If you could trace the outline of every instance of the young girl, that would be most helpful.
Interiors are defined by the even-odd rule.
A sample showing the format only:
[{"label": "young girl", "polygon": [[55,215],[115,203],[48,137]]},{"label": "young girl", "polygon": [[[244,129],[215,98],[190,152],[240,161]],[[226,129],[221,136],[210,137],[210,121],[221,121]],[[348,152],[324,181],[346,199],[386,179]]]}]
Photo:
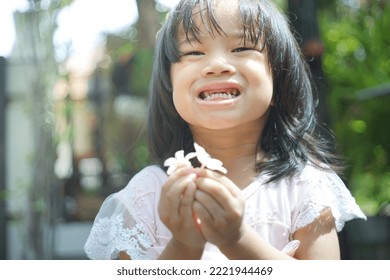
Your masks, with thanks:
[{"label": "young girl", "polygon": [[96,218],[85,248],[88,257],[94,259],[114,259],[119,258],[148,259],[340,259],[337,234],[348,220],[365,217],[346,187],[334,171],[336,159],[329,151],[325,138],[318,134],[313,93],[309,71],[283,14],[269,0],[182,0],[170,13],[158,34],[149,112],[149,148],[157,164],[141,170],[124,189],[106,198]]}]

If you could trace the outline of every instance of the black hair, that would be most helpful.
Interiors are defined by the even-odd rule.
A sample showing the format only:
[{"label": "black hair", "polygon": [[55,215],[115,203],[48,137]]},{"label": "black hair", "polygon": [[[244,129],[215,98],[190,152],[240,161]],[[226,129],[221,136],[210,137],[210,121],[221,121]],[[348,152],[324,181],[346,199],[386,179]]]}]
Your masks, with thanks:
[{"label": "black hair", "polygon": [[[308,66],[302,54],[286,17],[270,0],[238,0],[239,4],[244,39],[256,43],[260,41],[264,44],[273,78],[273,105],[270,110],[268,119],[258,143],[258,148],[265,153],[267,160],[258,162],[255,167],[270,174],[270,181],[296,173],[309,161],[320,166],[326,166],[337,168],[338,159],[331,151],[327,137],[322,136],[317,128],[319,127],[315,109],[316,104],[315,89]],[[154,65],[150,88],[150,94],[148,118],[148,139],[150,154],[157,163],[161,165],[167,157],[171,157],[177,150],[183,150],[187,153],[193,150],[193,139],[188,125],[180,116],[174,106],[172,95],[172,87],[170,73],[171,64],[179,61],[181,55],[178,45],[177,38],[179,27],[183,29],[187,37],[198,38],[200,30],[195,23],[196,18],[201,16],[201,22],[210,33],[216,32],[223,35],[225,31],[219,24],[213,9],[213,0],[182,0],[168,15],[164,24],[157,34]]]}]

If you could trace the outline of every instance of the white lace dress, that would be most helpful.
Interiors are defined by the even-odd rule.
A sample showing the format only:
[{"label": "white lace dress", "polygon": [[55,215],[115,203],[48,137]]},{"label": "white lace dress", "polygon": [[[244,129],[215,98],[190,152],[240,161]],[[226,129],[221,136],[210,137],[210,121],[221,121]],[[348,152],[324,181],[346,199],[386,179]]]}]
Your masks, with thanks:
[{"label": "white lace dress", "polygon": [[[330,207],[336,223],[336,228],[339,232],[343,227],[345,222],[357,218],[365,218],[365,216],[340,178],[334,172],[325,172],[308,164],[299,175],[265,184],[266,176],[261,174],[247,187],[242,192],[246,201],[246,206],[244,220],[251,226],[266,240],[275,247],[281,250],[292,240],[293,233],[299,229],[313,222],[324,208]],[[157,207],[159,200],[161,187],[167,178],[165,172],[157,166],[149,166],[135,175],[124,189],[107,197],[96,217],[84,249],[89,259],[117,259],[120,251],[124,251],[133,259],[156,259],[170,240],[171,234],[159,218]],[[227,259],[215,246],[207,243],[202,259]]]}]

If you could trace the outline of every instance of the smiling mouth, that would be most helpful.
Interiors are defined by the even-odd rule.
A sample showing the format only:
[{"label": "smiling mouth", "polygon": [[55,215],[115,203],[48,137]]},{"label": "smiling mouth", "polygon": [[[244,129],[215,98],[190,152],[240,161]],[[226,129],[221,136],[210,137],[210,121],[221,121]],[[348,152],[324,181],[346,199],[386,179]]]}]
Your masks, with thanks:
[{"label": "smiling mouth", "polygon": [[210,90],[201,92],[199,96],[200,98],[201,99],[205,101],[213,101],[228,100],[237,98],[241,94],[239,90],[235,89],[229,89],[227,90]]}]

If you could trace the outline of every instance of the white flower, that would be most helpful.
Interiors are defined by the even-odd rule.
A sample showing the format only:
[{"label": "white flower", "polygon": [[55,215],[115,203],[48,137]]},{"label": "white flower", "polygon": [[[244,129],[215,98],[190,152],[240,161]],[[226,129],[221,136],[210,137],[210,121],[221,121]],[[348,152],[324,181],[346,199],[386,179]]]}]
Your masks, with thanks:
[{"label": "white flower", "polygon": [[220,160],[212,158],[201,146],[194,142],[195,152],[191,152],[184,156],[184,151],[182,150],[176,152],[174,157],[169,158],[164,162],[164,166],[168,167],[167,175],[171,175],[179,166],[188,166],[188,167],[192,166],[190,159],[196,157],[202,165],[201,168],[207,168],[211,170],[218,171],[226,175],[227,171],[223,166],[223,164]]},{"label": "white flower", "polygon": [[192,166],[189,160],[195,157],[196,157],[196,153],[190,153],[185,156],[184,155],[184,151],[182,150],[175,152],[175,157],[171,157],[166,160],[165,161],[163,165],[168,167],[167,174],[170,175],[176,170],[178,166]]},{"label": "white flower", "polygon": [[194,146],[196,151],[196,155],[198,159],[202,165],[202,167],[205,167],[211,170],[218,171],[224,174],[228,173],[227,172],[226,168],[223,167],[223,163],[220,160],[212,158],[206,151],[205,149],[196,143],[194,143]]}]

